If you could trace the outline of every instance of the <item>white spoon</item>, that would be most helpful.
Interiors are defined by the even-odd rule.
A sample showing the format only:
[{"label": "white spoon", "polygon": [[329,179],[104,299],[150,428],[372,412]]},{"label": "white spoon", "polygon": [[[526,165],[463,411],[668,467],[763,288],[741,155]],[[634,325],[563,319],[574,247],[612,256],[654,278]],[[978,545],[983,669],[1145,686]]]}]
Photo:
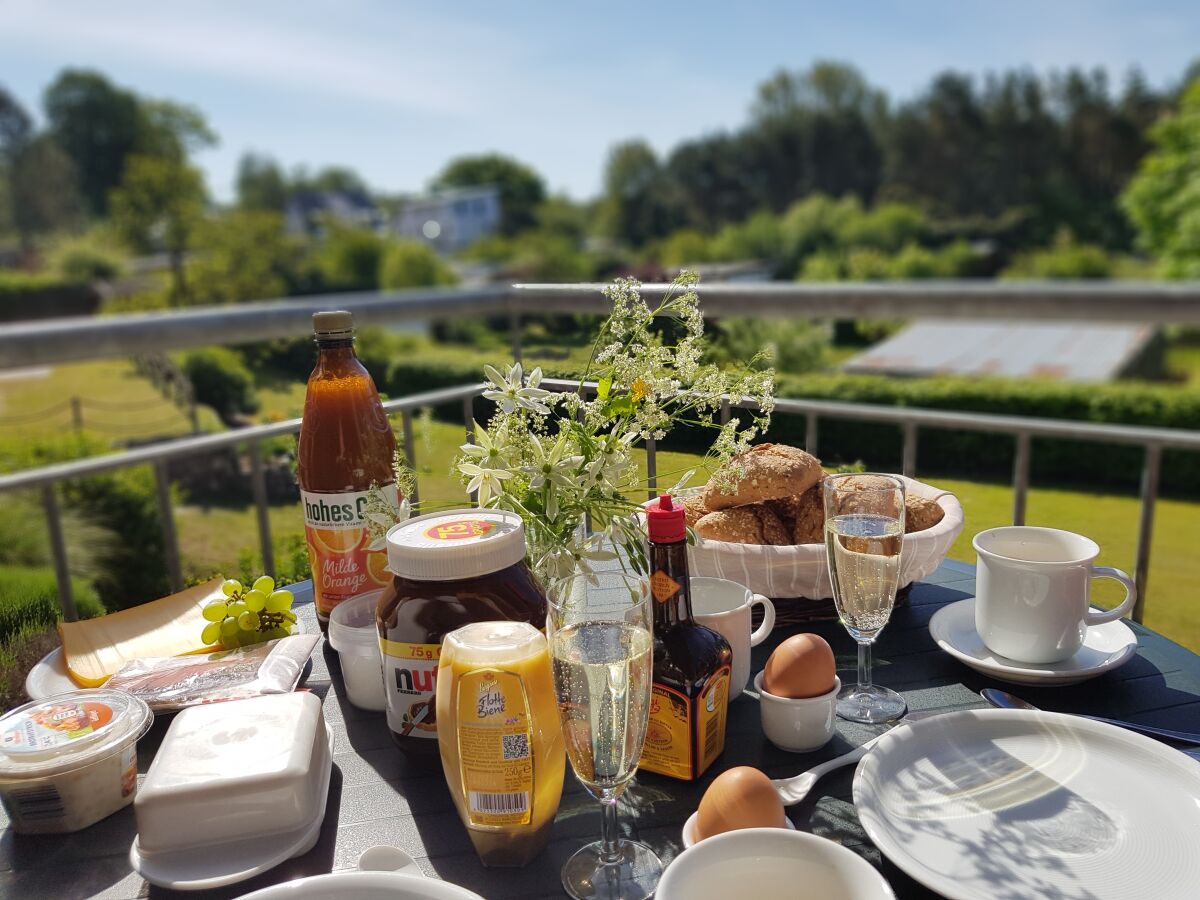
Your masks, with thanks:
[{"label": "white spoon", "polygon": [[816,766],[796,776],[782,779],[773,779],[772,782],[785,806],[796,805],[803,801],[819,779],[829,772],[841,767],[856,763],[863,758],[884,734],[880,734],[851,751]]}]

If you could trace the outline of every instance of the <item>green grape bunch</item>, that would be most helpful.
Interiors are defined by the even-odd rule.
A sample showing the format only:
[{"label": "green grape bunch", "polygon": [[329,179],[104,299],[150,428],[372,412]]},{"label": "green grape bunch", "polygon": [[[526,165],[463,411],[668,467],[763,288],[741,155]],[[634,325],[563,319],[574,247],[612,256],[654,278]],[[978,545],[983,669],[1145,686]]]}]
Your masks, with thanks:
[{"label": "green grape bunch", "polygon": [[222,585],[223,598],[215,600],[204,607],[202,614],[208,623],[202,631],[201,639],[206,644],[218,644],[228,650],[289,636],[297,620],[296,615],[291,609],[294,599],[292,592],[282,589],[276,591],[274,579],[266,575],[258,577],[249,589],[237,580],[227,579]]}]

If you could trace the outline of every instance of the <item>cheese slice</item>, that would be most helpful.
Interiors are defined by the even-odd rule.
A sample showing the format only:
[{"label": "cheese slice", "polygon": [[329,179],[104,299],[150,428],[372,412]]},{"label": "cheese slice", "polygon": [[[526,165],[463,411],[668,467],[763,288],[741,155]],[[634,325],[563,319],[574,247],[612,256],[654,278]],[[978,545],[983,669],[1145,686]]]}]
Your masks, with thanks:
[{"label": "cheese slice", "polygon": [[203,644],[200,634],[207,623],[202,614],[202,608],[213,599],[223,596],[221,592],[222,579],[218,578],[169,596],[134,607],[93,619],[59,623],[58,629],[68,672],[73,681],[84,687],[99,687],[129,660],[147,657],[167,657],[218,649]]}]

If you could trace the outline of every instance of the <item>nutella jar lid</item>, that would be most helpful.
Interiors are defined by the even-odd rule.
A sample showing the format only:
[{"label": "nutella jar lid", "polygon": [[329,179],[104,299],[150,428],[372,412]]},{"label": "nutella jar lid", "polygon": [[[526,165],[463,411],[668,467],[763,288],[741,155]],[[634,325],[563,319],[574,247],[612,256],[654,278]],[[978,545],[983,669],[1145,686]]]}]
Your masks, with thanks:
[{"label": "nutella jar lid", "polygon": [[393,526],[387,534],[388,567],[400,577],[418,581],[439,581],[471,578],[499,571],[523,560],[525,555],[525,540],[522,519],[516,514],[508,511],[488,509],[463,509],[424,515]]}]

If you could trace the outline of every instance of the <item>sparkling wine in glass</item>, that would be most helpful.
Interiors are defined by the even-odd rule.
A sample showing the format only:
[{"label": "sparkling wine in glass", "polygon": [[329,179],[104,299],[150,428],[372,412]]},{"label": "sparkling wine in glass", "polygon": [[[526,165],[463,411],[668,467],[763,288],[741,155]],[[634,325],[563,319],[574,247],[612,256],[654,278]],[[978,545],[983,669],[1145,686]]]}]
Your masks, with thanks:
[{"label": "sparkling wine in glass", "polygon": [[563,865],[562,883],[570,897],[612,900],[643,900],[653,894],[663,867],[652,850],[640,843],[618,837],[616,802],[636,772],[646,734],[652,679],[652,613],[649,587],[643,578],[610,571],[598,576],[598,585],[582,577],[563,580],[550,588],[548,627],[555,688],[567,754],[578,779],[602,805],[602,839],[582,847]]},{"label": "sparkling wine in glass", "polygon": [[889,689],[871,683],[871,646],[890,619],[898,586],[905,511],[903,482],[894,476],[868,473],[829,476],[823,483],[827,556],[835,604],[841,622],[858,645],[858,677],[856,685],[844,687],[838,697],[837,714],[852,721],[871,723],[891,721],[903,715],[908,707],[900,695]]}]

